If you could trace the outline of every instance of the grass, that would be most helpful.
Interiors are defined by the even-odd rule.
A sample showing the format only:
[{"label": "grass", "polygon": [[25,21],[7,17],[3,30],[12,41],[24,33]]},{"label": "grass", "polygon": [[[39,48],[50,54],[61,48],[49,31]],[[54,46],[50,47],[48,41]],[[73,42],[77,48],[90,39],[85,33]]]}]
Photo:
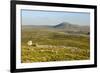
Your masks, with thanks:
[{"label": "grass", "polygon": [[[90,41],[89,36],[84,36],[72,35],[60,32],[54,31],[43,30],[31,29],[32,30],[28,29],[23,29],[22,31],[21,50],[21,62],[24,63],[40,62],[58,61],[63,61],[78,60],[86,60],[90,58],[90,48],[89,44],[90,42],[89,43],[89,39]],[[33,43],[38,43],[40,45],[45,45],[60,46],[65,46],[65,48],[56,47],[54,48],[48,48],[50,47],[46,48],[44,46],[44,48],[33,46],[28,46],[27,43],[30,40],[32,40]],[[76,48],[78,49],[75,49]]]}]

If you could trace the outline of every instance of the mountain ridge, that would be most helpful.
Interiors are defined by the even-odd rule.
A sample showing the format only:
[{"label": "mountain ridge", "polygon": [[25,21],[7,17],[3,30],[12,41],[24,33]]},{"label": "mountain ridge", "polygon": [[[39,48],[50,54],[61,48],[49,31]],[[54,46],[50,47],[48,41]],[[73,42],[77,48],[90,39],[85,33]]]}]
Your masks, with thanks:
[{"label": "mountain ridge", "polygon": [[68,31],[72,31],[77,32],[78,31],[79,32],[80,31],[85,32],[83,31],[88,32],[90,32],[90,28],[89,25],[83,25],[85,26],[82,25],[72,24],[68,22],[63,22],[61,23],[60,23],[56,25],[23,25],[22,24],[23,28],[27,28],[34,29],[32,28],[36,29],[34,28],[39,29],[44,29],[53,30],[57,30],[58,32],[58,30],[66,32]]}]

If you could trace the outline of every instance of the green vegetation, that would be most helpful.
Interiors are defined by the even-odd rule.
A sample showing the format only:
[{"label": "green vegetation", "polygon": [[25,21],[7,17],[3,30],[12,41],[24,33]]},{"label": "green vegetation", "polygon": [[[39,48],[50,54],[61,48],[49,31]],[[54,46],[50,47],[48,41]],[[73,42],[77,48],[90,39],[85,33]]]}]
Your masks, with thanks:
[{"label": "green vegetation", "polygon": [[[82,36],[86,34],[80,35],[76,35],[68,34],[64,32],[49,30],[37,29],[33,29],[23,28],[22,31],[21,50],[21,59],[22,63],[38,62],[42,62],[55,61],[62,61],[77,60],[86,60],[90,58],[90,44],[89,46],[90,42],[89,35],[84,36]],[[39,47],[32,45],[33,46],[28,46],[27,43],[30,40],[32,40],[33,43],[36,43],[40,45],[46,45],[50,46],[48,45],[57,46],[52,48],[46,47]],[[64,48],[62,47],[58,47],[60,46],[64,46]]]}]

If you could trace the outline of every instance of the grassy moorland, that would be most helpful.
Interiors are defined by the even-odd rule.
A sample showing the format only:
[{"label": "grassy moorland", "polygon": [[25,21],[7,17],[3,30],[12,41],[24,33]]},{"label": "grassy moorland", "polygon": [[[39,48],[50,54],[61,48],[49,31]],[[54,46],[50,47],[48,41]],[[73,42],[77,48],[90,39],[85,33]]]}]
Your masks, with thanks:
[{"label": "grassy moorland", "polygon": [[[59,32],[55,30],[39,29],[33,29],[25,28],[23,29],[22,30],[21,51],[21,62],[24,63],[40,62],[58,61],[62,61],[77,60],[86,60],[90,58],[90,48],[89,44],[90,42],[89,35],[85,34],[77,34],[77,35],[69,33],[61,32],[59,30]],[[35,45],[29,46],[28,47],[27,43],[30,39],[33,43],[34,44],[42,45],[42,47],[34,46]],[[52,47],[49,47],[50,46]]]}]

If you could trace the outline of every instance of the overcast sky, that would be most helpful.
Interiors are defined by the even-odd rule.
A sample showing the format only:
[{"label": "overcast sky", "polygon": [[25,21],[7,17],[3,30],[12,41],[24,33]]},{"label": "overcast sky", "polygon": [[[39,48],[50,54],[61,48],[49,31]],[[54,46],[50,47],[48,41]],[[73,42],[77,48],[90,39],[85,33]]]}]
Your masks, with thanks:
[{"label": "overcast sky", "polygon": [[84,25],[90,25],[90,14],[88,13],[80,13],[76,12],[78,13],[72,12],[64,12],[56,11],[58,12],[50,11],[41,11],[27,10],[22,10],[21,13],[22,18],[21,16],[22,20],[22,25],[56,25],[63,22],[68,22],[73,24]]}]

